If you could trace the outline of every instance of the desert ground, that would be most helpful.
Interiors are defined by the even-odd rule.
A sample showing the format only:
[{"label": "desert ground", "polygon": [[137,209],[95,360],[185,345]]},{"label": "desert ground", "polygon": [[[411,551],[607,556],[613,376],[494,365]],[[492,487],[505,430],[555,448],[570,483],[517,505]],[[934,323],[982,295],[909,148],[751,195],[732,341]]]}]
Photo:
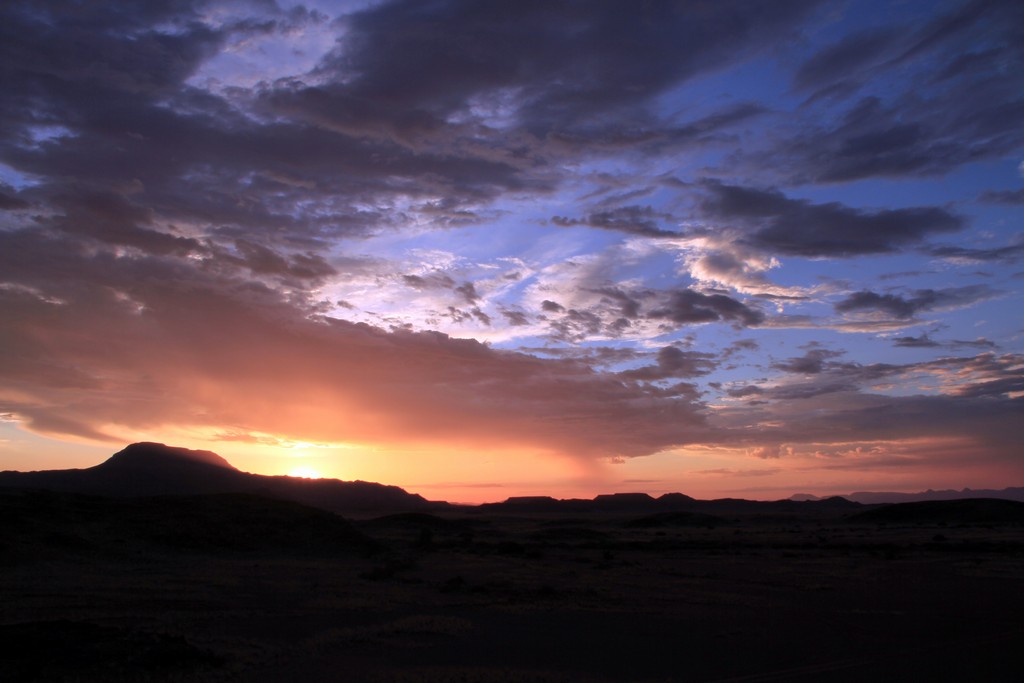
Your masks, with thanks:
[{"label": "desert ground", "polygon": [[0,491],[0,678],[12,681],[735,681],[1016,681],[1024,662],[1024,526],[1014,515],[961,505],[954,513],[935,508],[911,515],[838,509],[807,514],[510,514],[476,508],[349,519],[296,504],[248,496],[165,497],[123,501],[71,494]]}]

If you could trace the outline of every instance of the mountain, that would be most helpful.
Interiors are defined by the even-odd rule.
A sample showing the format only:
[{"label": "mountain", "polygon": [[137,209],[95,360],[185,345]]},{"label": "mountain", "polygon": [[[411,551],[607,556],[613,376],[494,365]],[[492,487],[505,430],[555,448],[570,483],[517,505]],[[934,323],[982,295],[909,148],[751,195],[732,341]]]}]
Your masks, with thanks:
[{"label": "mountain", "polygon": [[231,555],[241,553],[268,555],[317,556],[371,552],[379,547],[338,514],[290,501],[236,493],[188,496],[104,497],[66,492],[0,489],[0,566],[50,558],[118,558],[167,553]]},{"label": "mountain", "polygon": [[903,524],[922,523],[1000,524],[1024,524],[1024,502],[1002,499],[978,498],[964,499],[919,501],[890,504],[864,511],[849,517],[850,521]]},{"label": "mountain", "polygon": [[[681,493],[670,493],[654,498],[644,493],[601,494],[591,499],[557,499],[545,496],[512,497],[503,502],[478,505],[479,511],[494,512],[505,514],[528,513],[594,513],[623,514],[627,513],[655,515],[674,512],[706,515],[790,517],[804,515],[840,516],[860,510],[863,505],[837,496],[817,500],[797,501],[793,500],[759,501],[729,498],[710,500],[698,500]],[[670,517],[677,520],[684,517]]]},{"label": "mountain", "polygon": [[1024,487],[1009,487],[1000,490],[987,489],[935,490],[913,493],[889,492],[856,492],[843,497],[859,503],[868,504],[895,503],[986,498],[991,499],[1013,500],[1024,503]]},{"label": "mountain", "polygon": [[104,462],[91,468],[29,472],[0,471],[0,488],[35,489],[114,497],[138,497],[162,495],[189,495],[243,493],[287,500],[343,513],[422,511],[446,507],[447,503],[435,503],[397,487],[362,481],[345,482],[333,479],[306,479],[283,476],[265,476],[240,471],[213,452],[166,446],[159,443],[144,442],[130,445]]}]

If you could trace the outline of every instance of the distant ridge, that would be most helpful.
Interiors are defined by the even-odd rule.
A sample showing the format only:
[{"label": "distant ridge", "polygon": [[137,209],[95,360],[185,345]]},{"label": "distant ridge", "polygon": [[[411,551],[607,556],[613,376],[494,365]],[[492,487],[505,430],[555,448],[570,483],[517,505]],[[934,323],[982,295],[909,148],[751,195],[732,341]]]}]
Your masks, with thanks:
[{"label": "distant ridge", "polygon": [[711,500],[699,500],[681,493],[668,493],[655,498],[645,493],[618,493],[598,495],[592,499],[557,499],[547,496],[512,497],[503,502],[478,505],[480,511],[514,514],[563,513],[594,513],[660,515],[666,513],[689,513],[692,517],[675,516],[653,519],[662,520],[703,519],[702,524],[710,521],[713,515],[767,515],[785,517],[811,513],[830,516],[843,515],[861,510],[863,505],[838,496],[810,501],[779,500],[775,501],[758,501],[730,498]]},{"label": "distant ridge", "polygon": [[973,498],[965,499],[917,501],[891,504],[873,508],[850,517],[850,521],[886,523],[972,523],[979,524],[990,523],[1003,524],[1007,523],[1020,524],[1024,523],[1024,502],[1002,499]]},{"label": "distant ridge", "polygon": [[26,472],[0,471],[0,488],[44,490],[115,497],[244,493],[288,500],[337,512],[377,513],[423,512],[475,508],[482,512],[517,513],[622,513],[653,514],[676,511],[722,515],[769,514],[787,516],[806,513],[839,514],[853,513],[863,506],[908,502],[981,498],[1024,501],[1024,488],[943,490],[914,493],[884,492],[858,492],[842,496],[821,497],[801,492],[785,500],[757,501],[735,498],[699,500],[675,491],[655,498],[646,493],[604,493],[591,499],[559,499],[549,496],[523,496],[477,506],[454,505],[439,501],[430,501],[395,486],[369,482],[259,475],[240,471],[215,452],[170,446],[154,442],[133,443],[93,468]]},{"label": "distant ridge", "polygon": [[342,481],[334,479],[305,479],[283,476],[265,476],[240,471],[220,456],[210,451],[188,449],[151,442],[130,444],[102,463],[91,468],[29,472],[0,471],[0,488],[34,489],[114,497],[138,497],[162,495],[193,495],[243,493],[287,500],[338,512],[399,512],[434,510],[447,507],[446,503],[431,502],[416,494],[411,494],[398,487],[362,481]]},{"label": "distant ridge", "polygon": [[857,492],[842,496],[846,499],[864,504],[875,504],[968,499],[975,499],[980,498],[1010,500],[1024,502],[1024,487],[1010,487],[998,490],[988,489],[974,489],[966,488],[959,490],[930,490],[914,493],[890,492]]}]

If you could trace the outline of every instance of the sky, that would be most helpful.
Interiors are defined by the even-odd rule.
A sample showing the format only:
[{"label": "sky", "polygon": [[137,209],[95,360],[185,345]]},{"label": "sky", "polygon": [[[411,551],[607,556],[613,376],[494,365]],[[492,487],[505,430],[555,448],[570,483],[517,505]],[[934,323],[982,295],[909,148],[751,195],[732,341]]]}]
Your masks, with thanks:
[{"label": "sky", "polygon": [[702,0],[623,2],[609,0],[177,1],[128,3],[14,0],[0,12],[0,469],[88,468],[133,440],[215,450],[242,470],[268,474],[302,473],[399,485],[432,499],[480,503],[525,494],[575,498],[624,491],[775,499],[792,494],[1024,486],[1024,224],[1024,4],[1013,0],[926,1]]}]

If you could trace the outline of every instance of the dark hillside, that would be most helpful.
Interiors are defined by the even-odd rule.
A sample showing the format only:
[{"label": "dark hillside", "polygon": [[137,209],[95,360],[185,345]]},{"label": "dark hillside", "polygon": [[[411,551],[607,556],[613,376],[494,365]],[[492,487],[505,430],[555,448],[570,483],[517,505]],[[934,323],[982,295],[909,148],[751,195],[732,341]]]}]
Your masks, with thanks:
[{"label": "dark hillside", "polygon": [[243,494],[227,494],[133,498],[109,498],[57,492],[0,490],[0,557],[5,564],[66,555],[102,559],[170,552],[210,554],[214,555],[248,553],[323,556],[374,550],[375,544],[336,514],[290,502]]},{"label": "dark hillside", "polygon": [[982,499],[970,499],[897,503],[869,510],[853,515],[848,519],[852,522],[868,522],[902,524],[912,523],[953,524],[1024,524],[1024,503],[1010,500],[980,498]]},{"label": "dark hillside", "polygon": [[342,513],[360,512],[377,513],[434,509],[448,507],[442,503],[432,503],[399,487],[360,481],[347,482],[334,479],[306,479],[283,476],[265,476],[240,471],[212,452],[173,447],[149,442],[132,444],[97,466],[82,469],[29,472],[0,472],[0,488],[34,489],[112,497],[181,496],[232,493],[243,493],[292,501]]}]

